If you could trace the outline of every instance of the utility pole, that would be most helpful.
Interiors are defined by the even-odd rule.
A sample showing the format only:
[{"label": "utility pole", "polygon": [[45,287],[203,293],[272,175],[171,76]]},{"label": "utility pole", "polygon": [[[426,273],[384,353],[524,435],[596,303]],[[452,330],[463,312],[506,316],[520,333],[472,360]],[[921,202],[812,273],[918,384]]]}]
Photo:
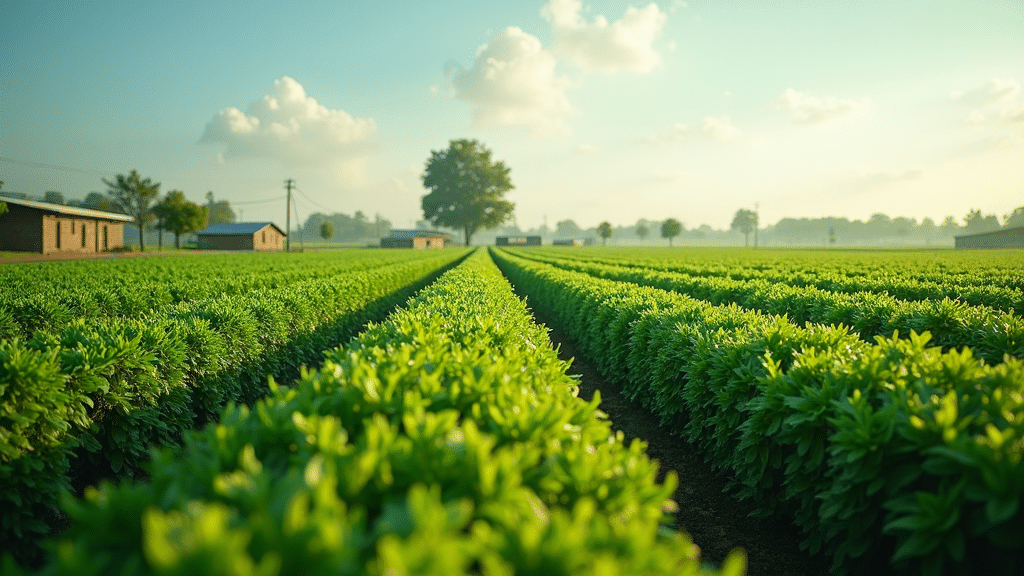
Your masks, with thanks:
[{"label": "utility pole", "polygon": [[291,198],[291,194],[294,183],[294,179],[287,179],[285,182],[287,192],[286,209],[286,233],[285,246],[286,252],[290,252],[290,241],[291,237],[290,230],[290,218]]}]

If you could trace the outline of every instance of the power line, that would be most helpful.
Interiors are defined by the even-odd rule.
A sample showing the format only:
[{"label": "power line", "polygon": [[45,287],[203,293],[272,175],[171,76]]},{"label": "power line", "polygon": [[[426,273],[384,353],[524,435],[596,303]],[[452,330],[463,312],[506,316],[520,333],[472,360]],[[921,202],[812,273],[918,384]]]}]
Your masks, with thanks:
[{"label": "power line", "polygon": [[337,211],[326,207],[314,201],[304,194],[304,192],[300,189],[296,188],[300,195],[301,194],[305,201],[315,207],[328,213],[333,213]]},{"label": "power line", "polygon": [[283,199],[287,198],[287,196],[281,196],[262,200],[258,200],[235,202],[230,202],[231,204],[236,205],[264,204],[279,201]]},{"label": "power line", "polygon": [[21,165],[34,168],[44,168],[64,171],[69,172],[75,172],[88,174],[109,175],[113,172],[100,171],[92,169],[84,169],[52,164],[30,161],[22,161],[5,157],[0,157],[0,161]]}]

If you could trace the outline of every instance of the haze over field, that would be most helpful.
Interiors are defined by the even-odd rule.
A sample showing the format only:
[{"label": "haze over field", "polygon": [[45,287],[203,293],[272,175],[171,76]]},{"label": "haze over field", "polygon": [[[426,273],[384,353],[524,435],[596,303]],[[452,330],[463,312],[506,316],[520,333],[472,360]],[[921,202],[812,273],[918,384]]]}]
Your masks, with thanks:
[{"label": "haze over field", "polygon": [[1024,192],[1024,5],[1018,0],[784,1],[668,0],[655,4],[566,0],[527,2],[254,2],[92,3],[15,0],[0,5],[0,177],[6,190],[38,196],[51,189],[75,199],[105,188],[100,179],[134,169],[200,203],[208,190],[242,210],[244,220],[284,220],[283,180],[295,178],[300,219],[312,212],[378,213],[403,228],[422,218],[420,174],[431,150],[442,149],[454,138],[477,138],[510,167],[517,222],[524,229],[571,218],[585,228],[606,219],[617,225],[675,217],[690,227],[728,228],[736,208],[760,205],[762,225],[788,217],[842,216],[865,220],[874,212],[936,220],[977,208],[1000,216],[1021,205]]}]

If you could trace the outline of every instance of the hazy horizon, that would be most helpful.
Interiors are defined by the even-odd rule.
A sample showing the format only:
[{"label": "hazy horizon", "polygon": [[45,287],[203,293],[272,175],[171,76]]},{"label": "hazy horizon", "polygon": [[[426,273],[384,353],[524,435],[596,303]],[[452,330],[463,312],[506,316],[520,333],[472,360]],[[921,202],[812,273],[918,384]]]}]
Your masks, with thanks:
[{"label": "hazy horizon", "polygon": [[1024,203],[1024,4],[1006,1],[811,2],[670,1],[647,5],[607,1],[552,0],[526,4],[460,2],[438,7],[409,2],[357,5],[326,1],[293,4],[240,2],[151,4],[12,1],[0,7],[5,56],[0,62],[0,177],[6,190],[38,196],[51,189],[75,199],[106,188],[100,179],[134,170],[201,203],[209,190],[241,209],[245,219],[284,222],[284,200],[247,204],[284,196],[284,179],[295,178],[300,222],[313,211],[380,214],[401,229],[422,218],[420,174],[428,155],[457,138],[477,138],[510,167],[517,223],[523,230],[572,218],[584,229],[606,220],[616,225],[675,217],[688,225],[727,229],[736,209],[760,206],[761,222],[833,216],[865,221],[874,213],[940,221],[976,209],[1001,217]]}]

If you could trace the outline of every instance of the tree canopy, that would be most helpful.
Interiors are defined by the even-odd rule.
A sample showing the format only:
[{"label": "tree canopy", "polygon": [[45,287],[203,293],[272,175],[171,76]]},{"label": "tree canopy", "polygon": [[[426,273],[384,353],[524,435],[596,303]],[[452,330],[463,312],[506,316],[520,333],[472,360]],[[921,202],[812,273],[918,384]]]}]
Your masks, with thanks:
[{"label": "tree canopy", "polygon": [[227,200],[215,201],[213,191],[208,191],[206,197],[207,201],[208,223],[210,225],[222,223],[233,223],[236,219],[236,215]]},{"label": "tree canopy", "polygon": [[464,231],[466,246],[470,244],[471,236],[480,229],[494,228],[509,220],[514,210],[514,204],[504,199],[504,195],[513,188],[508,169],[502,161],[493,162],[491,151],[476,140],[460,139],[451,141],[448,149],[432,151],[422,176],[423,185],[431,191],[422,198],[421,204],[425,219],[435,226],[451,228]]},{"label": "tree canopy", "polygon": [[334,230],[333,224],[328,220],[326,220],[321,223],[320,230],[320,235],[325,241],[329,240],[333,236]]},{"label": "tree canopy", "polygon": [[671,247],[672,245],[672,239],[677,236],[682,232],[682,223],[678,220],[674,218],[668,218],[662,223],[661,230],[661,236],[668,239]]},{"label": "tree canopy", "polygon": [[756,212],[752,210],[741,208],[735,214],[730,227],[733,230],[737,230],[744,234],[745,238],[745,245],[749,245],[749,234],[758,228],[758,216]]},{"label": "tree canopy", "polygon": [[644,240],[648,235],[650,231],[648,227],[645,224],[641,223],[636,225],[635,230],[635,234],[640,240]]},{"label": "tree canopy", "polygon": [[185,198],[184,193],[178,190],[171,190],[163,200],[154,207],[154,212],[162,223],[162,229],[175,233],[175,247],[180,249],[180,235],[195,232],[202,229],[206,226],[208,217],[207,207],[189,201]]},{"label": "tree canopy", "polygon": [[125,214],[134,218],[138,226],[140,249],[144,251],[144,243],[143,234],[144,230],[153,220],[152,204],[158,197],[160,184],[152,182],[149,178],[142,179],[136,170],[132,170],[128,176],[118,174],[113,181],[101,179],[108,187],[107,193],[111,198],[116,208]]},{"label": "tree canopy", "polygon": [[605,221],[599,224],[597,229],[599,235],[602,239],[602,245],[606,244],[607,239],[611,237],[613,233],[612,225],[609,222]]}]

